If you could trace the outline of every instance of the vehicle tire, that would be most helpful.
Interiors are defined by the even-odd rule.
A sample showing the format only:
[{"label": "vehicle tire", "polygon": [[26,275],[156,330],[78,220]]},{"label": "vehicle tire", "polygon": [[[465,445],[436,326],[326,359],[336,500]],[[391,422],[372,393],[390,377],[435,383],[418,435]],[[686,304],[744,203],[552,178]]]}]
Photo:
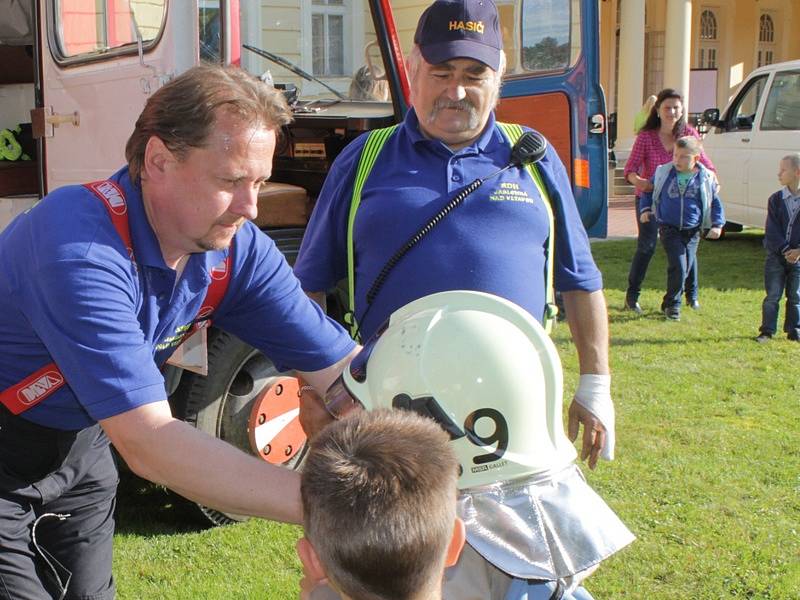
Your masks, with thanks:
[{"label": "vehicle tire", "polygon": [[[209,332],[208,349],[208,377],[186,372],[172,403],[175,414],[198,429],[227,442],[245,452],[258,456],[266,461],[293,469],[298,468],[305,454],[306,440],[293,409],[287,410],[286,406],[298,406],[296,379],[286,380],[291,374],[279,372],[266,356],[229,333],[214,329]],[[267,413],[271,413],[265,420],[268,426],[276,416],[283,422],[287,416],[290,420],[279,435],[284,435],[281,446],[275,448],[273,456],[264,456],[272,453],[272,448],[259,452],[252,433],[265,421],[255,421],[259,417],[264,418]],[[203,513],[214,525],[223,525],[246,520],[245,516],[222,512],[197,504]],[[285,384],[286,389],[277,413],[271,410],[270,400],[275,398],[275,389],[280,393]],[[294,382],[294,388],[286,384],[288,380]],[[286,442],[287,435],[291,443]]]}]

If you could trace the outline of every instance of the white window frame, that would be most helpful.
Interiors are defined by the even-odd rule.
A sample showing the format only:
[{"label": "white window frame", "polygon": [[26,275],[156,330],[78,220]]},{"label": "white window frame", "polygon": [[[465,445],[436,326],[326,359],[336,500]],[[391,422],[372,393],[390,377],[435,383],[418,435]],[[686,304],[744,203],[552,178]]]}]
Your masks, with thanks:
[{"label": "white window frame", "polygon": [[[777,45],[775,41],[778,36],[778,20],[776,14],[771,11],[762,11],[759,16],[758,23],[758,41],[756,47],[756,55],[754,60],[757,67],[775,63]],[[762,32],[761,28],[761,24],[764,17],[768,18],[771,23],[772,29],[772,39],[768,41],[762,41],[761,36]],[[766,57],[769,52],[768,62],[762,60],[762,56]]]},{"label": "white window frame", "polygon": [[[720,7],[712,6],[701,6],[698,12],[697,35],[696,66],[700,69],[719,69],[720,61],[720,51],[719,44],[721,28],[721,21],[719,17]],[[703,37],[704,33],[703,28],[703,17],[706,12],[710,13],[714,21],[714,26],[713,37]],[[713,64],[709,64],[709,55],[713,52]]]},{"label": "white window frame", "polygon": [[[364,16],[364,5],[363,0],[343,0],[343,7],[334,6],[314,5],[311,0],[301,0],[302,62],[302,68],[308,72],[313,74],[313,59],[312,16],[319,13],[336,14],[343,14],[344,18],[343,39],[344,44],[343,53],[343,74],[332,76],[320,76],[321,79],[339,91],[346,92],[348,88],[353,73],[363,61],[365,39]],[[318,86],[320,93],[325,89],[312,82],[305,82],[312,93]]]}]

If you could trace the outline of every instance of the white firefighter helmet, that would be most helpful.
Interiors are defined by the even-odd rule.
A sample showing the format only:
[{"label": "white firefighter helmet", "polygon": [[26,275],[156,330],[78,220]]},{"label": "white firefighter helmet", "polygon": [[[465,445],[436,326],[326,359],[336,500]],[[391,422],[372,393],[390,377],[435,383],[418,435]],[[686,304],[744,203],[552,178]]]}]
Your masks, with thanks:
[{"label": "white firefighter helmet", "polygon": [[458,514],[465,521],[468,543],[488,561],[514,577],[528,579],[577,581],[599,562],[634,540],[633,535],[594,491],[586,483],[574,462],[577,452],[564,434],[562,419],[562,370],[556,349],[542,327],[530,314],[511,302],[489,294],[466,291],[450,291],[423,297],[394,312],[386,324],[369,340],[324,397],[327,409],[336,416],[358,401],[368,410],[387,407],[410,409],[435,419],[450,435],[460,463]]},{"label": "white firefighter helmet", "polygon": [[461,467],[459,489],[465,489],[561,469],[575,460],[576,451],[564,434],[562,418],[562,369],[556,349],[540,324],[524,310],[511,302],[486,293],[463,291],[451,291],[434,294],[414,301],[392,314],[387,326],[370,341],[344,374],[344,386],[368,409],[390,407],[410,409],[433,417],[450,433]]}]

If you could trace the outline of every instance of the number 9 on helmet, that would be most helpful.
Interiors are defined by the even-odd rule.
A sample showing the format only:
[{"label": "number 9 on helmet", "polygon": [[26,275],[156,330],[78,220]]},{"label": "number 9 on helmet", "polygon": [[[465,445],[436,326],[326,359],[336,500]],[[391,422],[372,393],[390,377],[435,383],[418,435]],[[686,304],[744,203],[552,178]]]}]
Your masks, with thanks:
[{"label": "number 9 on helmet", "polygon": [[586,482],[575,463],[576,451],[564,433],[562,418],[563,371],[555,347],[540,324],[526,311],[506,300],[484,293],[452,290],[423,297],[394,312],[384,326],[368,342],[325,396],[326,406],[335,417],[360,402],[367,410],[390,407],[411,410],[434,419],[450,434],[460,465],[458,513],[465,523],[468,543],[484,558],[509,575],[523,579],[552,581],[567,578],[575,585],[600,562],[635,539],[632,534]]},{"label": "number 9 on helmet", "polygon": [[562,373],[557,351],[541,325],[528,313],[513,303],[490,294],[467,291],[449,291],[423,297],[396,311],[345,371],[340,383],[368,409],[391,407],[412,410],[435,419],[451,436],[461,467],[459,486],[461,490],[562,469],[574,461],[577,453],[564,434],[562,418]]}]

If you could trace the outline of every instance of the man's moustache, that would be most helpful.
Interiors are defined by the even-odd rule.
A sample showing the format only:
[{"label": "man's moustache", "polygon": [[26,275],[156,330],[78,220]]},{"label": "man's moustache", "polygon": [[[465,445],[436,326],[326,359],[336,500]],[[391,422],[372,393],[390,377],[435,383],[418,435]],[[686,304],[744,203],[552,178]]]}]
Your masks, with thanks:
[{"label": "man's moustache", "polygon": [[438,101],[434,103],[434,109],[435,111],[447,109],[466,110],[470,111],[474,111],[475,109],[474,105],[468,100],[465,99],[460,101]]}]

